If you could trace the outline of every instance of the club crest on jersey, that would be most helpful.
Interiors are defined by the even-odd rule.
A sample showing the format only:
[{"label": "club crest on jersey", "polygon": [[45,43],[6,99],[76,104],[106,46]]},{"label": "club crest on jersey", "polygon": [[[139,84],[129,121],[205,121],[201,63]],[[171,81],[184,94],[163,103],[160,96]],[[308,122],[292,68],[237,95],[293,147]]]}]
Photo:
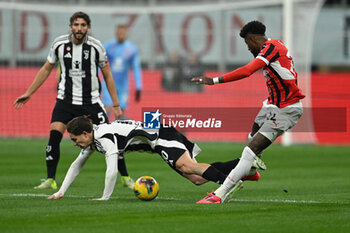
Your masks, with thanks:
[{"label": "club crest on jersey", "polygon": [[86,61],[89,57],[89,50],[85,50],[83,51],[84,55],[84,58]]},{"label": "club crest on jersey", "polygon": [[69,46],[67,46],[66,49],[67,51],[71,51],[71,47]]},{"label": "club crest on jersey", "polygon": [[161,125],[161,114],[158,109],[156,112],[152,111],[147,111],[143,112],[143,127],[149,129],[159,129]]}]

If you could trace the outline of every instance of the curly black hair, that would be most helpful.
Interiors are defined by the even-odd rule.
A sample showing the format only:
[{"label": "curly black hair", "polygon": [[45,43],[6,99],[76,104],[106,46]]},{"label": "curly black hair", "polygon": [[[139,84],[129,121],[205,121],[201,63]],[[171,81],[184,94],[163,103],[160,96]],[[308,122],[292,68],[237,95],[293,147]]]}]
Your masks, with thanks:
[{"label": "curly black hair", "polygon": [[245,27],[243,27],[240,32],[240,37],[245,38],[247,34],[254,34],[265,35],[266,27],[264,24],[259,21],[252,21],[243,26]]},{"label": "curly black hair", "polygon": [[72,25],[74,21],[78,18],[81,18],[85,20],[88,26],[91,26],[91,21],[89,15],[83,12],[79,11],[80,12],[75,12],[70,18],[70,25]]}]

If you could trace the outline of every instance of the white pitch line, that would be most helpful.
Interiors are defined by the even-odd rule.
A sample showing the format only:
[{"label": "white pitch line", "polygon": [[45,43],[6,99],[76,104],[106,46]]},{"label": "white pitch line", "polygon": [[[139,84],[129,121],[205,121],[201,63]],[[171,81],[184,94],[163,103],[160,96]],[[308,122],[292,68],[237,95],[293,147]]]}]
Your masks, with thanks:
[{"label": "white pitch line", "polygon": [[270,203],[289,203],[306,204],[342,204],[338,202],[325,202],[309,200],[280,200],[276,199],[264,200],[259,200],[237,199],[233,199],[228,202],[253,202]]},{"label": "white pitch line", "polygon": [[[39,194],[27,193],[9,194],[1,194],[0,192],[0,196],[18,197],[47,197],[51,196],[47,194]],[[96,196],[89,196],[71,195],[66,195],[63,197],[74,198],[96,198]],[[169,200],[176,201],[180,201],[183,199],[168,197],[169,198],[157,197],[158,200]],[[112,197],[109,199],[121,199],[121,198],[116,197]],[[127,198],[128,199],[135,199],[133,198]],[[123,198],[122,199],[126,199],[126,198]]]},{"label": "white pitch line", "polygon": [[[329,202],[325,201],[325,202],[321,201],[309,200],[288,200],[268,199],[264,200],[262,199],[250,199],[252,200],[244,199],[233,199],[228,202],[250,202],[271,203],[282,203],[309,204],[349,204],[349,202]],[[23,193],[11,194],[1,194],[0,192],[0,196],[19,197],[47,197],[51,195],[45,194]],[[185,199],[183,199],[169,197],[157,197],[158,200],[182,201]],[[90,196],[70,195],[65,195],[65,197],[72,198],[97,198],[94,196]],[[125,198],[111,197],[111,199],[134,199],[133,197],[131,198]]]}]

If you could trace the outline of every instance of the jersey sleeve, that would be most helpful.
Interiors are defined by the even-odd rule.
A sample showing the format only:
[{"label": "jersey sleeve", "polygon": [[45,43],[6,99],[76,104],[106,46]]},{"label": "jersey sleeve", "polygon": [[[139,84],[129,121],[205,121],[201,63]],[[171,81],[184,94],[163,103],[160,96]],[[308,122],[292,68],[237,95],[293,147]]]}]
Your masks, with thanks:
[{"label": "jersey sleeve", "polygon": [[98,141],[100,144],[100,150],[104,151],[106,163],[105,184],[104,191],[102,196],[99,200],[108,200],[112,194],[114,189],[117,177],[118,169],[118,148],[116,138],[114,135],[110,134],[104,134]]},{"label": "jersey sleeve", "polygon": [[61,186],[59,190],[56,194],[60,194],[64,195],[64,194],[67,190],[71,184],[79,174],[86,162],[94,151],[93,149],[89,148],[85,149],[83,149],[75,160],[71,165],[67,172],[67,173]]},{"label": "jersey sleeve", "polygon": [[277,47],[272,43],[265,43],[262,49],[256,58],[261,60],[264,61],[267,66],[272,62],[274,61],[280,56]]},{"label": "jersey sleeve", "polygon": [[108,60],[106,52],[106,50],[102,44],[99,40],[95,40],[94,42],[95,46],[96,49],[98,54],[99,60],[96,62],[98,62],[98,66],[102,68],[103,67],[107,65],[108,65]]},{"label": "jersey sleeve", "polygon": [[117,177],[118,171],[118,155],[114,153],[114,154],[106,155],[106,166],[105,181],[105,185],[102,197],[101,196],[100,200],[109,200],[111,195],[112,195],[115,185]]},{"label": "jersey sleeve", "polygon": [[58,59],[56,52],[56,50],[58,46],[57,39],[52,43],[52,44],[50,48],[49,53],[47,57],[47,61],[48,60],[50,64],[54,64],[57,63]]},{"label": "jersey sleeve", "polygon": [[235,70],[229,73],[227,73],[222,76],[224,81],[224,82],[228,82],[235,81],[248,77],[255,72],[261,68],[265,67],[265,63],[259,59],[256,58],[246,65]]}]

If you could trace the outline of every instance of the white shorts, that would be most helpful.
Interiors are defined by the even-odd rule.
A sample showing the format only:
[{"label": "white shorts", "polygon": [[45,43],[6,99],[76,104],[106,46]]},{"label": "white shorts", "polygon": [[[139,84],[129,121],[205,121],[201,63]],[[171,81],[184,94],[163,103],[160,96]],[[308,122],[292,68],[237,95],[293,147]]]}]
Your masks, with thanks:
[{"label": "white shorts", "polygon": [[275,105],[267,104],[267,100],[263,101],[263,106],[257,115],[255,119],[255,123],[259,125],[260,129],[258,131],[272,142],[279,136],[296,125],[299,119],[303,113],[303,107],[301,102],[299,101],[288,106],[283,108],[279,108]]}]

